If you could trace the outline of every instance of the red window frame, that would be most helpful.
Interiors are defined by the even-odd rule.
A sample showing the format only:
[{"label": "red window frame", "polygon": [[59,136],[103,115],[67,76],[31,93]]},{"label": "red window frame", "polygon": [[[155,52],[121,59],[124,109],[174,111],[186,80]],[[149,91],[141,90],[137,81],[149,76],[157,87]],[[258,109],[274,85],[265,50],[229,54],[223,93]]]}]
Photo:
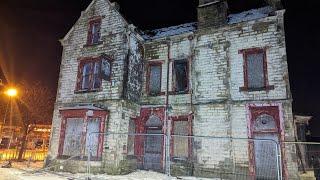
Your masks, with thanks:
[{"label": "red window frame", "polygon": [[[80,62],[79,61],[78,71],[76,88],[75,92],[85,92],[96,91],[100,91],[102,90],[102,86],[101,69],[101,57],[97,57],[99,58],[84,58],[79,60]],[[88,89],[84,89],[82,88],[83,78],[83,69],[86,64],[90,64],[89,82],[89,86]],[[94,88],[95,76],[94,75],[94,69],[95,63],[98,63],[100,68],[99,72],[98,73],[99,82],[100,86],[98,88]]]},{"label": "red window frame", "polygon": [[[192,122],[193,116],[191,115],[186,115],[182,116],[174,116],[170,117],[172,121],[172,124],[171,135],[174,135],[174,129],[175,123],[173,122],[180,121],[187,121],[188,123],[188,136],[192,136]],[[192,137],[188,138],[188,158],[189,160],[192,156]],[[172,136],[171,140],[170,153],[170,157],[173,158],[174,154],[174,137]]]},{"label": "red window frame", "polygon": [[[111,81],[112,75],[112,65],[113,59],[110,57],[104,54],[98,57],[92,57],[80,58],[78,59],[79,63],[78,68],[77,80],[75,89],[75,93],[87,92],[91,92],[102,91],[102,79],[106,80],[107,81]],[[83,73],[84,64],[85,65],[89,63],[91,63],[90,67],[89,84],[89,88],[87,89],[82,89]],[[98,74],[99,82],[100,86],[98,88],[94,88],[94,67],[95,63],[99,63],[99,67],[100,67]],[[102,68],[102,60],[107,60],[110,66],[110,74],[108,77],[104,77],[103,75]]]},{"label": "red window frame", "polygon": [[[189,73],[189,59],[177,59],[179,60],[174,60],[172,64],[172,72],[173,78],[172,80],[173,94],[184,94],[188,93],[190,88]],[[176,72],[175,67],[177,62],[178,63],[180,62],[185,62],[186,64],[186,74],[187,88],[183,91],[178,91],[176,85],[177,82],[176,77]]]},{"label": "red window frame", "polygon": [[[240,91],[255,91],[270,90],[274,89],[274,88],[273,84],[271,87],[268,83],[268,78],[267,63],[266,48],[249,48],[251,49],[247,49],[239,50],[239,54],[242,54],[243,56],[243,64],[244,82],[244,86],[242,87],[240,87]],[[260,88],[255,88],[249,87],[248,80],[248,58],[247,60],[248,55],[257,54],[259,53],[263,53],[263,68],[264,82],[264,86]]]},{"label": "red window frame", "polygon": [[[102,18],[100,17],[97,18],[95,18],[89,21],[87,37],[87,42],[86,46],[90,46],[100,44],[103,42],[100,40],[101,36],[101,24]],[[94,27],[95,26],[98,25],[99,28],[98,31],[95,32],[98,33],[98,41],[96,42],[94,42],[94,38],[95,34],[92,31]]]},{"label": "red window frame", "polygon": [[[85,126],[84,130],[86,131],[82,130],[81,139],[81,143],[82,145],[86,145],[87,130],[87,126],[89,118],[100,118],[100,125],[99,129],[100,133],[98,138],[99,142],[97,150],[97,155],[99,156],[93,157],[92,156],[92,160],[102,160],[103,145],[104,137],[105,126],[108,113],[106,111],[102,110],[90,110],[94,112],[93,113],[92,116],[87,116],[87,112],[91,109],[80,109],[74,110],[75,109],[71,109],[67,110],[60,110],[60,113],[62,117],[61,120],[60,138],[59,141],[58,156],[59,158],[63,158],[63,152],[65,136],[67,120],[69,118],[82,118]],[[80,152],[81,155],[86,155],[84,154],[85,150],[85,146],[82,146]]]},{"label": "red window frame", "polygon": [[[161,92],[161,89],[162,85],[161,87],[162,71],[162,66],[163,62],[161,61],[157,61],[153,62],[149,62],[147,65],[147,70],[146,83],[147,81],[146,86],[146,91],[149,96],[165,95],[164,94],[164,92]],[[160,91],[156,94],[152,94],[150,90],[151,89],[150,87],[150,83],[151,79],[150,81],[151,71],[151,66],[159,66],[160,68]]]}]

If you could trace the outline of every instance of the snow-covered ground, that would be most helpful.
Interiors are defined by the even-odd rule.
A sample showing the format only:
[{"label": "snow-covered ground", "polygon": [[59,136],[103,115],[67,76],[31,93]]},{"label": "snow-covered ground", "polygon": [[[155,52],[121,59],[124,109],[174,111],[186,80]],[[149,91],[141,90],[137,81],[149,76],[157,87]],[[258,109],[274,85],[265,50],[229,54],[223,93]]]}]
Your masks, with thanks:
[{"label": "snow-covered ground", "polygon": [[[68,180],[75,179],[84,180],[88,175],[83,173],[74,174],[70,173],[54,172],[50,172],[42,170],[43,162],[30,162],[24,161],[26,162],[12,162],[12,168],[0,168],[0,180],[44,180],[42,179],[49,180]],[[164,174],[156,172],[150,171],[138,170],[138,171],[125,175],[114,176],[105,174],[90,175],[90,178],[93,180],[139,180],[176,180],[180,179],[187,180],[207,180],[206,178],[184,177],[169,177]],[[0,162],[1,165],[5,162]]]},{"label": "snow-covered ground", "polygon": [[[10,168],[0,168],[0,180],[44,180],[42,179],[49,180],[72,180],[70,179],[79,180],[83,180],[88,176],[85,174],[78,174],[64,173],[42,172],[38,172],[34,173],[30,171],[25,171],[20,169]],[[180,179],[187,180],[210,180],[205,178],[185,177],[178,177],[180,178],[173,177],[169,177],[163,174],[155,172],[149,171],[138,171],[133,173],[126,175],[113,176],[104,174],[95,175],[91,175],[90,178],[93,180],[148,180],[176,180]]]}]

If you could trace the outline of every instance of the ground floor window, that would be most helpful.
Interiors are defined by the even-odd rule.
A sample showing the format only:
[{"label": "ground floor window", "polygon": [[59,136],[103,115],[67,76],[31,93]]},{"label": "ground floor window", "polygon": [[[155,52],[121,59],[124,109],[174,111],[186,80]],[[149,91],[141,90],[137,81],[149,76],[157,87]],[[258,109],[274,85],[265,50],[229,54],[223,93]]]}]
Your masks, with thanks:
[{"label": "ground floor window", "polygon": [[188,136],[192,134],[191,129],[191,118],[187,116],[182,116],[184,117],[173,118],[172,127],[172,140],[171,155],[174,161],[175,160],[186,160],[190,157],[191,149],[191,140]]},{"label": "ground floor window", "polygon": [[[90,150],[90,156],[92,160],[101,158],[103,142],[103,136],[106,113],[105,111],[91,111],[91,109],[89,114],[87,110],[65,110],[61,112],[62,116],[62,120],[60,136],[59,153],[59,157],[64,158],[75,157],[75,159],[80,158],[88,157],[88,150]],[[87,115],[90,114],[90,116]]]}]

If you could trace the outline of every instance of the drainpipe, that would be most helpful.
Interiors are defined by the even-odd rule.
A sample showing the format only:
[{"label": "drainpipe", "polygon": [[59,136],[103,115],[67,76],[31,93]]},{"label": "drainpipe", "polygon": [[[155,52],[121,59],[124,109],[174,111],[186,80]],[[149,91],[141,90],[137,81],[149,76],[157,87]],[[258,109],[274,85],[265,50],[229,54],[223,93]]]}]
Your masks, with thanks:
[{"label": "drainpipe", "polygon": [[165,119],[164,123],[166,132],[166,147],[165,151],[166,173],[168,175],[170,175],[170,152],[171,126],[171,122],[169,119],[168,115],[169,99],[169,74],[170,62],[171,54],[170,56],[171,44],[171,40],[169,39],[167,39],[167,45],[168,49],[167,56],[167,71],[166,82],[166,86],[165,109]]}]

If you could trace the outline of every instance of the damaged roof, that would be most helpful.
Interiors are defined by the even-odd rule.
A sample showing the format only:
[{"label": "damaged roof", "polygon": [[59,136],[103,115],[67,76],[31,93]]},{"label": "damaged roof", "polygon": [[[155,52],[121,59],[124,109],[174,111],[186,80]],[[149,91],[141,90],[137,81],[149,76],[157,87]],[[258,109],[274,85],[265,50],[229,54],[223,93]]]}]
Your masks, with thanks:
[{"label": "damaged roof", "polygon": [[233,24],[248,21],[262,18],[267,17],[272,11],[273,13],[273,8],[270,6],[266,6],[261,8],[256,9],[252,9],[248,11],[245,11],[240,13],[234,14],[230,14],[228,17],[228,24]]},{"label": "damaged roof", "polygon": [[195,31],[197,27],[197,23],[195,22],[191,22],[193,23],[188,23],[175,26],[174,26],[163,28],[153,30],[145,31],[144,32],[142,35],[145,40],[151,40],[165,37],[170,36],[177,35],[189,32],[191,32]]},{"label": "damaged roof", "polygon": [[[197,28],[197,22],[190,22],[192,23],[187,23],[175,26],[167,27],[158,29],[150,30],[142,32],[142,37],[146,40],[152,40],[165,37],[177,35],[190,32],[194,32]],[[269,16],[270,13],[274,11],[274,9],[270,6],[266,6],[261,8],[255,9],[253,9],[239,13],[235,14],[229,14],[227,23],[229,24],[233,24],[252,20],[263,18]]]}]

